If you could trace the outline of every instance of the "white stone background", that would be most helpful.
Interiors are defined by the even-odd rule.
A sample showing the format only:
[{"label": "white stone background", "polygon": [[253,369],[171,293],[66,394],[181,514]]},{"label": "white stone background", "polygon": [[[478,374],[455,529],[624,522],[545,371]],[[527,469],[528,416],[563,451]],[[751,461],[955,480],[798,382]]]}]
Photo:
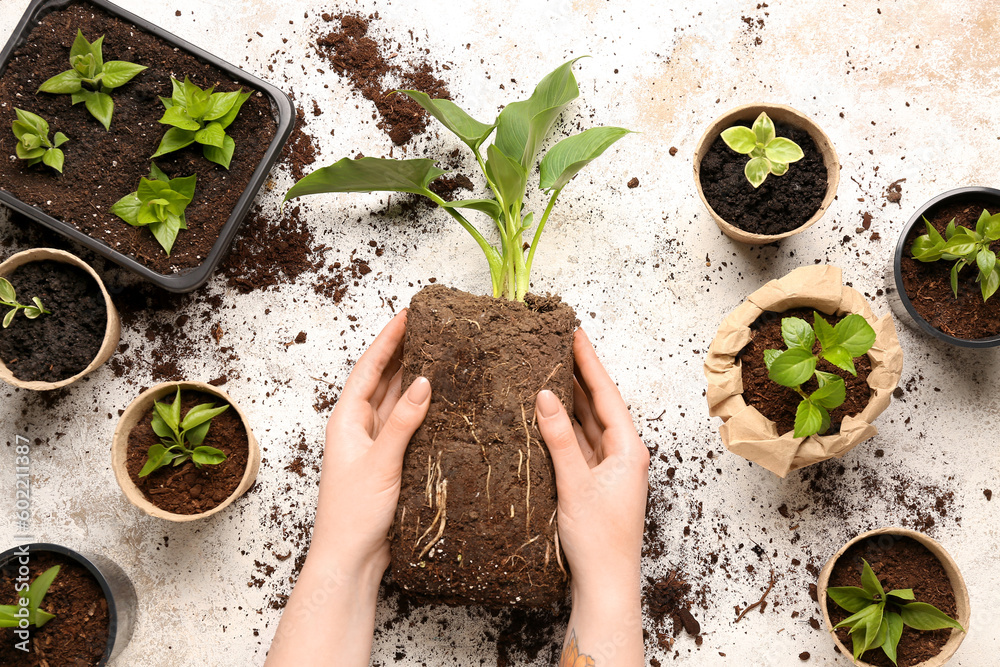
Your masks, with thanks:
[{"label": "white stone background", "polygon": [[[668,487],[665,463],[654,456],[650,492],[674,508],[660,517],[666,555],[644,561],[644,574],[657,577],[679,564],[697,589],[710,589],[708,609],[694,607],[705,637],[701,648],[682,632],[672,653],[647,645],[647,659],[695,665],[849,664],[836,656],[826,631],[809,628],[807,618],[820,616],[806,589],[815,578],[791,559],[820,566],[844,541],[865,529],[914,521],[893,495],[911,479],[909,497],[932,508],[937,494],[954,493],[929,532],[949,548],[967,578],[974,607],[971,632],[951,664],[972,667],[996,664],[1000,595],[995,559],[1000,542],[994,510],[982,491],[995,485],[999,371],[995,352],[959,352],[901,327],[905,364],[902,383],[922,377],[878,419],[880,435],[844,456],[845,473],[815,492],[800,472],[784,480],[725,452],[705,405],[701,367],[706,348],[723,316],[763,282],[817,259],[843,267],[846,279],[871,296],[879,289],[901,226],[919,204],[953,186],[997,183],[1000,61],[995,6],[990,0],[850,0],[834,2],[728,0],[637,2],[457,2],[186,0],[159,2],[120,0],[121,6],[293,93],[308,111],[314,98],[325,113],[308,121],[322,165],[349,154],[388,155],[392,144],[370,119],[374,108],[317,59],[306,59],[322,11],[380,12],[374,35],[402,43],[401,57],[413,52],[409,29],[440,64],[455,99],[476,117],[488,120],[504,103],[528,96],[536,80],[571,55],[590,54],[576,69],[582,95],[567,114],[567,123],[620,125],[642,131],[621,141],[567,187],[544,235],[534,276],[534,291],[557,291],[578,311],[608,369],[617,380],[646,443],[669,455],[677,476]],[[187,344],[208,350],[179,362],[187,378],[206,380],[239,366],[225,389],[250,412],[265,458],[254,492],[211,520],[178,526],[150,518],[125,501],[111,473],[109,447],[117,413],[152,376],[142,364],[119,380],[106,365],[50,406],[31,393],[0,388],[1,481],[13,490],[13,440],[17,433],[42,440],[33,450],[35,537],[105,553],[132,576],[140,601],[138,625],[117,666],[261,664],[280,615],[267,602],[283,591],[294,562],[273,556],[301,548],[289,540],[292,524],[311,524],[318,476],[312,469],[303,479],[285,469],[302,434],[318,452],[326,416],[312,407],[326,380],[340,387],[353,362],[392,314],[384,299],[403,304],[429,278],[479,293],[488,289],[486,265],[470,238],[440,211],[425,211],[420,227],[368,215],[385,197],[347,194],[303,200],[303,208],[329,263],[348,260],[356,247],[374,270],[337,305],[313,293],[308,275],[275,291],[242,296],[217,277],[201,291],[223,297],[224,309],[206,315],[193,306]],[[843,165],[838,199],[817,226],[775,247],[744,247],[722,237],[696,195],[690,162],[696,141],[710,120],[734,105],[764,100],[790,104],[816,119],[833,140]],[[373,664],[494,665],[499,622],[480,609],[419,608],[408,621],[383,630],[396,605],[380,601]],[[766,585],[771,561],[778,579],[767,609],[734,625],[734,609],[758,600]],[[29,0],[0,0],[0,39],[9,36]],[[207,328],[218,321],[240,360],[229,365],[216,353]],[[135,327],[122,335],[140,361],[155,344]],[[417,142],[438,156],[460,144],[444,133]],[[531,659],[516,657],[518,664],[556,664],[558,641]],[[885,187],[904,177],[902,204],[886,204]],[[255,560],[277,568],[263,588],[247,586],[260,572]],[[866,211],[881,241],[854,234]],[[276,170],[277,189],[260,197],[270,205],[292,179]],[[1,512],[3,547],[14,530],[11,512]],[[840,510],[825,509],[817,492],[840,495]],[[284,347],[301,329],[308,333],[307,344]],[[803,511],[786,520],[776,510],[781,504]],[[150,321],[172,322],[179,313],[159,312]],[[376,258],[367,245],[374,238],[387,249]],[[111,283],[128,284],[118,269],[107,270]],[[877,314],[888,310],[884,296],[872,296]],[[284,513],[279,524],[266,518],[275,505]],[[705,567],[710,552],[720,553],[720,566]],[[703,517],[682,534],[697,506]],[[756,542],[768,552],[762,560],[750,549]],[[270,54],[285,51],[270,73]]]}]

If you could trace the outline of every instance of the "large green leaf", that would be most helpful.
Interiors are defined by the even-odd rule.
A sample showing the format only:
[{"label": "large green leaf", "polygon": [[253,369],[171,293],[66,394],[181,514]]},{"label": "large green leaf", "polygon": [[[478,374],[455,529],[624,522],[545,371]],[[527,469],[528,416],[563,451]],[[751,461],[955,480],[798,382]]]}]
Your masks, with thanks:
[{"label": "large green leaf", "polygon": [[199,465],[215,465],[223,462],[226,458],[225,453],[216,448],[205,446],[197,446],[192,452],[192,458],[195,463]]},{"label": "large green leaf", "polygon": [[544,191],[560,190],[584,167],[599,156],[616,141],[630,133],[627,129],[615,127],[596,127],[560,141],[547,152],[540,164],[540,186]]},{"label": "large green leaf", "polygon": [[55,94],[70,94],[79,92],[82,88],[82,76],[75,70],[71,69],[56,75],[43,82],[37,92],[45,92]]},{"label": "large green leaf", "polygon": [[868,562],[863,559],[863,565],[861,581],[865,591],[874,598],[884,599],[884,590],[880,582]]},{"label": "large green leaf", "polygon": [[190,130],[186,130],[175,127],[171,127],[165,133],[156,151],[150,158],[155,158],[181,149],[195,142],[195,132]]},{"label": "large green leaf", "polygon": [[885,614],[885,619],[887,626],[887,633],[882,648],[886,655],[895,664],[897,664],[897,648],[903,629],[903,623],[899,614],[894,612],[889,612]]},{"label": "large green leaf", "polygon": [[470,199],[468,200],[458,200],[443,203],[445,208],[460,208],[476,210],[485,213],[495,220],[498,220],[502,215],[502,211],[498,202],[493,199]]},{"label": "large green leaf", "polygon": [[769,370],[769,378],[773,381],[787,387],[797,387],[810,378],[815,370],[817,361],[816,357],[808,350],[796,347],[783,352],[773,361]]},{"label": "large green leaf", "polygon": [[846,386],[842,378],[834,374],[817,371],[817,375],[819,382],[819,388],[811,394],[810,399],[812,402],[829,410],[831,410],[843,404],[846,398]]},{"label": "large green leaf", "polygon": [[175,452],[165,447],[161,444],[154,444],[147,449],[147,459],[139,473],[139,477],[145,477],[161,467],[170,463],[176,456]]},{"label": "large green leaf", "polygon": [[230,135],[226,134],[223,137],[222,146],[218,147],[210,145],[203,145],[203,156],[210,161],[218,164],[227,169],[230,167],[232,157],[235,150],[235,142]]},{"label": "large green leaf", "polygon": [[201,144],[218,148],[223,148],[225,138],[228,136],[220,122],[211,122],[195,134],[195,141]]},{"label": "large green leaf", "polygon": [[852,356],[857,357],[867,352],[875,342],[876,334],[874,330],[864,317],[855,313],[848,315],[834,326],[834,333],[837,343],[848,351]]},{"label": "large green leaf", "polygon": [[788,348],[799,347],[811,352],[815,342],[815,336],[811,326],[803,319],[796,317],[787,317],[782,319],[781,324],[781,331],[783,340]]},{"label": "large green leaf", "polygon": [[203,116],[203,120],[210,121],[221,118],[227,114],[237,102],[240,96],[240,91],[235,91],[224,93],[213,93],[209,99],[208,107]]},{"label": "large green leaf", "polygon": [[57,148],[51,148],[44,153],[42,157],[43,163],[61,173],[63,172],[64,154],[62,150]]},{"label": "large green leaf", "polygon": [[357,160],[345,158],[329,166],[318,169],[300,180],[286,193],[284,200],[306,195],[333,192],[364,192],[387,191],[405,192],[426,195],[429,191],[426,186],[439,176],[447,172],[436,167],[434,161],[429,159],[419,159],[399,160],[365,157]]},{"label": "large green leaf", "polygon": [[904,624],[917,630],[935,630],[949,628],[954,628],[964,631],[963,626],[932,605],[925,603],[915,602],[900,606],[900,615]]},{"label": "large green leaf", "polygon": [[486,165],[487,175],[496,186],[505,207],[511,207],[522,200],[524,195],[527,177],[527,170],[519,163],[492,144],[487,147],[488,159]]},{"label": "large green leaf", "polygon": [[828,596],[839,606],[845,610],[853,614],[859,612],[866,607],[874,603],[872,596],[862,588],[854,587],[832,587],[827,589]]},{"label": "large green leaf", "polygon": [[490,124],[481,123],[473,118],[452,101],[445,99],[433,99],[424,92],[415,90],[400,90],[395,92],[407,95],[419,104],[429,113],[437,119],[449,130],[457,136],[475,152],[494,130],[496,123]]},{"label": "large green leaf", "polygon": [[226,411],[230,407],[226,405],[214,408],[214,404],[201,404],[191,408],[185,416],[181,424],[182,430],[187,430],[195,427],[205,422]]},{"label": "large green leaf", "polygon": [[12,284],[5,278],[0,278],[0,301],[13,305],[16,300],[16,293]]},{"label": "large green leaf", "polygon": [[820,432],[826,422],[825,411],[822,407],[808,400],[802,400],[797,407],[794,423],[794,427],[793,436],[797,438],[810,436]]},{"label": "large green leaf", "polygon": [[721,134],[724,143],[731,149],[740,154],[749,154],[757,147],[757,136],[753,130],[744,126],[737,125],[726,129]]},{"label": "large green leaf", "polygon": [[124,61],[109,61],[103,65],[103,75],[102,84],[109,88],[116,88],[123,85],[147,68],[143,66]]},{"label": "large green leaf", "polygon": [[579,95],[578,85],[572,72],[572,65],[581,58],[574,58],[547,75],[538,84],[529,99],[510,104],[499,114],[495,142],[498,148],[511,158],[518,161],[526,170],[532,167],[539,148],[555,121],[566,106]]},{"label": "large green leaf", "polygon": [[223,128],[228,128],[235,120],[242,106],[251,96],[253,92],[247,91],[249,92],[239,92],[235,102],[226,113],[225,115],[218,119]]},{"label": "large green leaf", "polygon": [[40,606],[49,588],[60,570],[60,566],[52,566],[44,572],[36,577],[29,587],[28,594],[28,606],[30,610],[37,610]]},{"label": "large green leaf", "polygon": [[91,53],[91,44],[84,36],[78,27],[78,30],[70,50],[69,57],[71,60],[78,56],[84,56],[89,53]]},{"label": "large green leaf", "polygon": [[159,123],[173,126],[184,130],[197,131],[201,129],[201,124],[188,116],[184,107],[178,106],[171,106],[165,110],[163,116],[159,119]]},{"label": "large green leaf", "polygon": [[112,119],[114,103],[111,97],[105,93],[97,92],[88,96],[85,100],[85,105],[90,114],[95,118],[108,130]]}]

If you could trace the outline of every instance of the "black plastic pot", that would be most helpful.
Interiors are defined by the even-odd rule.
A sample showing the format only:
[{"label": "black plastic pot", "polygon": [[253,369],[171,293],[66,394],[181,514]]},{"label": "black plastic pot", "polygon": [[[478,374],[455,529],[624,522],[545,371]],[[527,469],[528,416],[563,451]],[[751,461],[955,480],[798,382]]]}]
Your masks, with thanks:
[{"label": "black plastic pot", "polygon": [[904,252],[908,251],[906,240],[914,226],[923,224],[923,218],[929,210],[946,201],[959,201],[971,199],[985,199],[997,201],[996,210],[1000,210],[1000,189],[978,186],[970,186],[951,190],[938,195],[919,207],[903,228],[896,247],[891,267],[891,272],[886,275],[886,290],[890,306],[898,318],[912,328],[952,345],[965,348],[988,348],[1000,346],[1000,334],[982,339],[964,339],[949,335],[932,326],[914,308],[903,286],[901,271],[901,260]]},{"label": "black plastic pot", "polygon": [[[84,554],[59,545],[47,543],[34,543],[26,545],[29,554],[43,552],[49,552],[65,556],[77,562],[89,571],[98,582],[108,604],[109,616],[109,634],[107,644],[99,665],[103,666],[120,654],[131,638],[137,610],[137,599],[135,590],[130,580],[121,568],[105,557],[93,554]],[[0,569],[15,568],[20,567],[19,558],[22,547],[15,547],[0,553]]]},{"label": "black plastic pot", "polygon": [[[105,0],[85,0],[110,14],[160,38],[177,48],[227,73],[229,77],[263,93],[269,98],[277,126],[277,131],[248,185],[221,230],[218,238],[202,265],[182,273],[164,274],[155,272],[132,257],[116,251],[104,243],[81,232],[72,225],[57,219],[0,189],[0,201],[7,206],[107,258],[162,288],[174,292],[187,292],[202,286],[210,277],[230,246],[240,225],[251,208],[254,199],[292,131],[295,119],[295,110],[289,97],[277,88],[257,78],[147,21]],[[59,10],[79,0],[33,0],[0,55],[0,76],[4,72],[15,50],[26,42],[28,35],[42,17],[53,11]]]}]

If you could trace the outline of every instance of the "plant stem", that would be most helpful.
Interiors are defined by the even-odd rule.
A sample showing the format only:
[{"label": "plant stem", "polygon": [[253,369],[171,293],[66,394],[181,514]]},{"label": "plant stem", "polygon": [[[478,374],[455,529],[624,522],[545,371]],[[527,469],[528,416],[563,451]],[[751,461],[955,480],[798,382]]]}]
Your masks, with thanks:
[{"label": "plant stem", "polygon": [[560,189],[553,192],[541,219],[537,225],[524,267],[523,278],[523,285],[519,285],[519,300],[523,300],[524,296],[527,292],[529,287],[530,273],[532,267],[533,259],[540,238],[548,218],[561,191]]},{"label": "plant stem", "polygon": [[485,238],[482,234],[457,211],[447,206],[445,201],[429,190],[423,194],[447,212],[455,219],[471,234],[486,256],[489,265],[494,298],[500,296],[502,269],[503,262],[498,252]]}]

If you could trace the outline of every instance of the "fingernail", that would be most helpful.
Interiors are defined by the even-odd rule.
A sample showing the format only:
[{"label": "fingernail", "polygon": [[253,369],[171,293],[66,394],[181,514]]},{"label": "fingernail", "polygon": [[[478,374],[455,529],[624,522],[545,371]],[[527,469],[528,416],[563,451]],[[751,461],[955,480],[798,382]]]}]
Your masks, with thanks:
[{"label": "fingernail", "polygon": [[428,397],[431,391],[431,387],[429,381],[423,377],[419,377],[415,379],[406,393],[407,398],[413,405],[421,405]]},{"label": "fingernail", "polygon": [[543,418],[547,418],[557,415],[561,407],[561,403],[554,393],[549,390],[543,390],[539,392],[536,403],[537,410]]}]

